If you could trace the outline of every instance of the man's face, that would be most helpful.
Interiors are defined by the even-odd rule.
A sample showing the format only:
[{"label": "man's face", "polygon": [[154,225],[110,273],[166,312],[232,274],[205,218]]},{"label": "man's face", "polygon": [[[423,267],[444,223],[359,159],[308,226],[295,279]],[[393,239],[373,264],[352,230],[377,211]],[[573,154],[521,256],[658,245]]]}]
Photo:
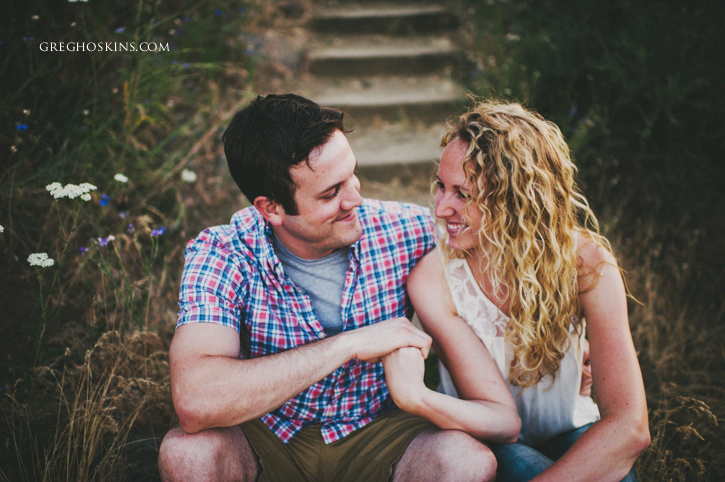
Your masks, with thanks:
[{"label": "man's face", "polygon": [[328,142],[312,151],[309,157],[311,169],[304,161],[290,170],[290,174],[297,187],[295,197],[298,210],[298,215],[281,214],[282,224],[274,227],[275,234],[290,252],[303,259],[317,259],[325,256],[340,248],[350,246],[360,238],[362,229],[355,210],[363,201],[359,193],[360,184],[355,174],[357,162],[345,135],[338,130]]}]

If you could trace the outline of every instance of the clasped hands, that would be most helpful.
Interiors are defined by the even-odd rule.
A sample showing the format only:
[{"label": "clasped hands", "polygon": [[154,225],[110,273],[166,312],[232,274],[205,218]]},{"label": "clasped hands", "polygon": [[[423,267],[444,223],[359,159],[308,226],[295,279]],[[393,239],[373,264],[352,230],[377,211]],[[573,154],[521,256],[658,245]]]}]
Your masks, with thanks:
[{"label": "clasped hands", "polygon": [[420,349],[413,347],[404,347],[393,351],[381,358],[386,378],[387,385],[394,402],[401,409],[411,413],[415,413],[421,402],[425,393],[428,389],[424,383],[425,364],[423,355]]}]

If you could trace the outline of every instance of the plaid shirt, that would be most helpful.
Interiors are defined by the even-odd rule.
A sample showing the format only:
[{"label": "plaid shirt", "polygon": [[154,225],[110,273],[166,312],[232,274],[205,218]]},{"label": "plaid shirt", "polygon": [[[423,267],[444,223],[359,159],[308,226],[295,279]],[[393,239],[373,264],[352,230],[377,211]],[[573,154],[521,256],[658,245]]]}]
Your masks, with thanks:
[{"label": "plaid shirt", "polygon": [[[210,322],[232,327],[242,333],[243,357],[259,357],[290,349],[326,337],[323,328],[313,311],[309,297],[288,278],[272,246],[271,229],[255,208],[246,208],[234,214],[230,224],[207,229],[188,244],[180,292],[180,310],[177,327],[185,323]],[[350,248],[350,262],[341,302],[344,330],[348,331],[392,318],[412,315],[412,307],[405,286],[409,272],[418,260],[434,246],[433,223],[428,210],[419,206],[366,199],[357,211],[363,231],[362,237]],[[286,444],[300,430],[308,424],[322,424],[322,436],[327,444],[339,440],[394,407],[385,382],[382,363],[373,364],[353,359],[261,419]]]}]

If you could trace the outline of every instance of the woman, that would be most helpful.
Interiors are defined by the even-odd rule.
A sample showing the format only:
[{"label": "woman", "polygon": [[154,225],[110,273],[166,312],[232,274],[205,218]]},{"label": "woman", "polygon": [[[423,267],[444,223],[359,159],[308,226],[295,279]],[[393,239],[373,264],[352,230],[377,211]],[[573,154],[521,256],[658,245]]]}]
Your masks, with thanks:
[{"label": "woman", "polygon": [[[642,379],[629,328],[624,284],[607,240],[600,236],[596,219],[574,182],[575,168],[569,157],[569,150],[558,127],[516,104],[481,103],[460,117],[443,138],[444,149],[436,179],[435,213],[442,235],[438,250],[428,254],[415,268],[408,281],[409,292],[424,329],[433,337],[435,350],[446,369],[442,369],[442,391],[474,403],[479,389],[473,376],[479,369],[479,359],[493,360],[513,394],[522,424],[517,444],[492,446],[499,462],[498,477],[505,480],[557,480],[637,480],[632,466],[638,454],[649,445],[647,410]],[[431,412],[419,407],[422,390],[420,378],[412,379],[409,367],[421,365],[420,355],[406,348],[383,359],[392,396],[398,405],[430,418]],[[591,370],[596,403],[582,395],[582,351],[586,325],[591,353]],[[487,355],[476,353],[485,344]],[[468,353],[476,351],[475,362]]]}]

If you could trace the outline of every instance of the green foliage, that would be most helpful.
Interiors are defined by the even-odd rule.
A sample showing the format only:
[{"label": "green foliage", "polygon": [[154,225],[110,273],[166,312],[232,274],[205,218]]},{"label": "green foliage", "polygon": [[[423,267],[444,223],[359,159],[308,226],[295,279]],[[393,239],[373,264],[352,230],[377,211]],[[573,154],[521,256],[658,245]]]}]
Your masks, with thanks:
[{"label": "green foliage", "polygon": [[[723,225],[712,218],[722,218],[718,181],[724,177],[725,168],[719,158],[725,144],[722,100],[725,96],[725,87],[717,75],[725,70],[725,58],[717,54],[725,45],[720,22],[725,14],[725,6],[718,2],[632,2],[628,0],[584,2],[565,0],[526,1],[489,3],[477,9],[480,48],[478,89],[526,102],[560,126],[568,139],[581,169],[581,176],[595,205],[602,206],[613,198],[630,197],[634,216],[642,210],[661,219],[677,216],[690,229],[714,229]],[[609,185],[599,186],[603,177]]]}]

